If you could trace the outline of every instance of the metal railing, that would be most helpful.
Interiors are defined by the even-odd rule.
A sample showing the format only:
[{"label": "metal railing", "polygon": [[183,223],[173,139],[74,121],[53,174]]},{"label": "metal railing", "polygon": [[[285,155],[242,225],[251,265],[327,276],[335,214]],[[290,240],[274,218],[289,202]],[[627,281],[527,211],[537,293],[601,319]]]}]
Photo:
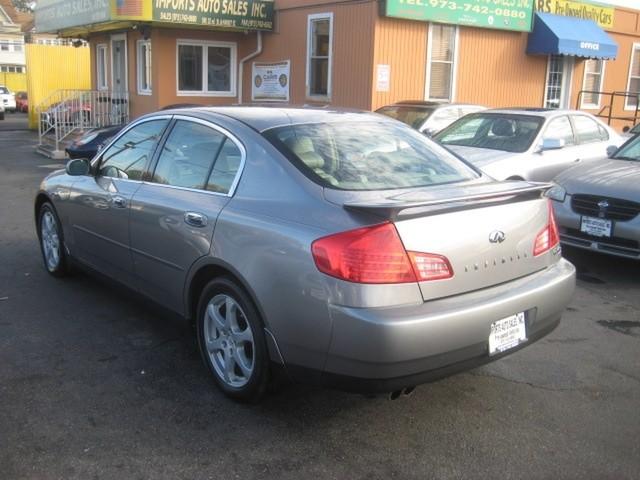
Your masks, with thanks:
[{"label": "metal railing", "polygon": [[129,92],[115,91],[77,90],[57,90],[35,108],[38,121],[39,141],[40,145],[48,144],[54,147],[55,151],[59,151],[61,145],[70,135],[90,129],[108,126],[126,124],[129,120]]},{"label": "metal railing", "polygon": [[[594,116],[607,119],[607,124],[610,125],[612,120],[619,120],[633,122],[634,126],[638,121],[640,110],[640,93],[625,91],[615,91],[611,92],[587,90],[580,90],[576,102],[576,110],[580,109],[582,104],[583,96],[588,95],[609,96],[608,105],[607,101]],[[624,98],[623,103],[621,108],[616,111],[628,112],[628,115],[614,115],[614,102],[616,98]],[[632,106],[627,108],[628,98],[633,100]],[[601,105],[603,102],[599,102]]]}]

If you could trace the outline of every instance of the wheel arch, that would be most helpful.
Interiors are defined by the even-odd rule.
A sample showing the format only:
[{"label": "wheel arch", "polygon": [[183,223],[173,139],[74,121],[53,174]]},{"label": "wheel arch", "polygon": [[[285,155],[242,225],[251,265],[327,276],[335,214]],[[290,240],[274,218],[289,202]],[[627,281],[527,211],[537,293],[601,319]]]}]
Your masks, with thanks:
[{"label": "wheel arch", "polygon": [[[38,227],[38,218],[40,210],[43,204],[47,202],[53,204],[52,199],[45,193],[41,191],[37,194],[34,204],[34,218],[36,225],[36,229],[38,232],[38,236],[40,235]],[[55,205],[54,208],[55,210]]]},{"label": "wheel arch", "polygon": [[281,364],[285,363],[274,334],[271,330],[264,311],[258,301],[255,293],[249,284],[237,270],[229,264],[219,259],[209,257],[205,257],[197,262],[192,266],[185,282],[184,297],[184,316],[191,325],[195,325],[196,321],[197,309],[198,302],[203,289],[211,279],[225,276],[231,279],[246,292],[258,312],[264,326],[266,342],[271,360]]}]

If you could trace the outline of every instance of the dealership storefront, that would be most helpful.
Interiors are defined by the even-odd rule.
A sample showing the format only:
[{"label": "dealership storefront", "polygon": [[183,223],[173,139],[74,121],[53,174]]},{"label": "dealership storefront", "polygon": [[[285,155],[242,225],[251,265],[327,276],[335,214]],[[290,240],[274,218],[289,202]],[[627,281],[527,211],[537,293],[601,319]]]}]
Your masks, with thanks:
[{"label": "dealership storefront", "polygon": [[[640,11],[567,0],[389,0],[383,1],[275,0],[121,0],[51,1],[39,1],[36,19],[39,31],[55,31],[65,36],[85,38],[91,43],[93,88],[128,90],[133,117],[174,103],[231,104],[256,101],[343,106],[370,109],[399,100],[422,99],[476,103],[489,106],[576,107],[607,115],[611,97],[600,92],[640,92]],[[614,97],[612,117],[633,117],[638,99],[632,95]],[[619,127],[631,120],[613,122]]]}]

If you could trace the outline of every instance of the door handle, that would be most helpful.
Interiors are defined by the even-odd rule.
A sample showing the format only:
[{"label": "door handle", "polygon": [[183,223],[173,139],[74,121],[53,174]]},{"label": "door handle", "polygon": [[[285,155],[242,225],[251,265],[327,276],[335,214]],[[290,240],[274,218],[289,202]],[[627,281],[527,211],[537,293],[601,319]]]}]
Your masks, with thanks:
[{"label": "door handle", "polygon": [[580,162],[581,160],[582,159],[578,158],[574,160],[574,163]]},{"label": "door handle", "polygon": [[124,198],[120,196],[113,196],[112,199],[113,206],[117,208],[126,208],[127,206],[127,200]]},{"label": "door handle", "polygon": [[184,221],[189,225],[200,228],[205,227],[207,224],[208,219],[205,215],[195,212],[185,212],[184,217]]}]

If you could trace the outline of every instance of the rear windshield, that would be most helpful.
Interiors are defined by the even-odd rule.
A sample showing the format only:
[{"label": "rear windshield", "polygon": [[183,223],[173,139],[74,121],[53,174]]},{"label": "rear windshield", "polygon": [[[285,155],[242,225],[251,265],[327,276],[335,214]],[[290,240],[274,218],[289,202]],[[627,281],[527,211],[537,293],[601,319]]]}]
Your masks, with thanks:
[{"label": "rear windshield", "polygon": [[437,141],[445,145],[472,147],[518,153],[528,151],[544,122],[544,118],[535,116],[512,114],[476,113],[463,117],[434,136]]},{"label": "rear windshield", "polygon": [[434,111],[434,108],[423,108],[408,106],[387,106],[376,110],[376,113],[382,114],[402,122],[418,130]]},{"label": "rear windshield", "polygon": [[305,124],[280,127],[264,132],[264,136],[306,175],[317,183],[327,187],[344,190],[378,190],[429,186],[468,180],[480,176],[477,172],[446,150],[407,126],[385,122]]}]

